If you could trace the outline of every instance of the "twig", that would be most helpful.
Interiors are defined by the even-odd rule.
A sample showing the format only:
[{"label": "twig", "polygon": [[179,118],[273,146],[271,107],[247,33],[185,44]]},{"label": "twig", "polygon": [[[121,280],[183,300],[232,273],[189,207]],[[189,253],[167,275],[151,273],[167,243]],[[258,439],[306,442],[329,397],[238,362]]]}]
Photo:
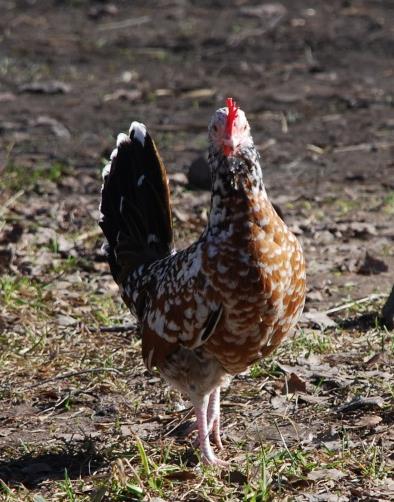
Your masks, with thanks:
[{"label": "twig", "polygon": [[140,477],[136,470],[132,465],[128,458],[127,457],[123,457],[123,459],[127,464],[128,466],[135,476],[139,484],[139,486],[143,486],[143,482]]},{"label": "twig", "polygon": [[[178,423],[171,429],[162,436],[165,437],[166,437],[170,435],[186,421],[192,415],[193,411],[193,407],[191,407]],[[169,426],[171,423],[170,421],[170,423]]]},{"label": "twig", "polygon": [[81,394],[86,394],[91,395],[91,390],[95,389],[95,385],[91,385],[84,389],[77,389],[69,391],[67,395],[63,398],[59,398],[57,402],[52,406],[43,410],[39,413],[40,415],[45,414],[49,412],[53,412],[58,409],[65,403],[70,399],[77,396]]},{"label": "twig", "polygon": [[9,207],[10,206],[20,197],[25,193],[24,190],[20,190],[13,195],[4,203],[2,208],[0,210],[0,217],[1,217],[5,214]]},{"label": "twig", "polygon": [[98,31],[104,31],[118,29],[127,28],[129,27],[141,25],[146,23],[150,21],[152,17],[148,16],[142,16],[140,17],[132,18],[124,20],[117,22],[102,24],[102,25],[98,27]]},{"label": "twig", "polygon": [[[205,481],[205,476],[203,472],[200,482],[196,485],[195,485],[189,490],[185,493],[183,494],[181,500],[190,500],[192,499],[187,497],[193,493],[198,493],[197,491]],[[204,495],[204,499],[206,496],[207,495]],[[208,500],[207,497],[206,500]]]},{"label": "twig", "polygon": [[344,310],[345,310],[355,305],[361,304],[370,301],[378,299],[380,299],[386,296],[386,294],[372,294],[370,295],[357,300],[329,309],[324,312],[326,315],[338,312]]},{"label": "twig", "polygon": [[334,148],[333,153],[344,153],[358,151],[369,151],[374,148],[379,149],[388,149],[394,146],[394,142],[378,142],[374,143],[365,143],[350,145]]},{"label": "twig", "polygon": [[87,369],[79,371],[73,371],[47,379],[37,383],[24,387],[23,390],[35,388],[45,384],[51,382],[67,378],[89,373],[112,372],[121,375],[122,373],[121,371],[115,368],[107,367],[97,367],[95,368]]},{"label": "twig", "polygon": [[274,423],[277,430],[280,436],[280,437],[285,449],[289,455],[292,461],[294,462],[294,457],[288,448],[284,437],[282,433],[279,428],[278,424],[277,423],[275,419],[274,422]]}]

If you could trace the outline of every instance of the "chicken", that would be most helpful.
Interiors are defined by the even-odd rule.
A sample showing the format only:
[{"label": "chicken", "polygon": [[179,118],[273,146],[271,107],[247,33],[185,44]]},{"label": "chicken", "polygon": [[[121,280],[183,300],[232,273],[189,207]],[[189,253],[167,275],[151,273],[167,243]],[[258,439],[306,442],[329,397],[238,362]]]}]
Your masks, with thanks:
[{"label": "chicken", "polygon": [[216,111],[209,125],[209,160],[212,177],[211,208],[207,225],[198,240],[182,251],[174,250],[169,191],[165,169],[151,137],[142,123],[131,123],[129,135],[120,134],[109,164],[104,168],[100,224],[107,241],[105,248],[112,274],[119,287],[123,300],[138,319],[142,341],[142,356],[148,370],[156,367],[167,382],[186,395],[194,406],[202,459],[206,464],[227,465],[214,453],[209,434],[218,449],[222,448],[220,433],[220,390],[232,377],[275,350],[295,325],[302,311],[305,298],[305,266],[301,246],[274,209],[265,190],[259,154],[256,150],[245,113],[228,97],[227,106]]}]

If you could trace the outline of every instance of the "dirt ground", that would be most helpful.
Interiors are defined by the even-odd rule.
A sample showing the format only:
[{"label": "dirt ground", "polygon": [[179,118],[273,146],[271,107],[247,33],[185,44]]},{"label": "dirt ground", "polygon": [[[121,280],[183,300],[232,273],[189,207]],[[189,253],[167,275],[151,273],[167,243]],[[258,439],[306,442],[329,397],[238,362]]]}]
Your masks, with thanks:
[{"label": "dirt ground", "polygon": [[[84,0],[1,0],[0,28],[0,501],[119,501],[123,500],[264,501],[388,501],[394,498],[393,370],[394,336],[379,324],[379,311],[394,281],[394,93],[394,2],[390,0],[284,0],[280,2],[225,0],[88,1]],[[101,168],[113,148],[117,132],[126,131],[132,119],[146,122],[156,140],[170,174],[178,248],[196,239],[206,222],[210,192],[188,185],[189,164],[205,153],[208,120],[228,95],[234,97],[246,112],[262,156],[267,191],[303,244],[308,265],[308,296],[305,315],[296,332],[276,354],[235,379],[223,395],[223,458],[231,461],[229,472],[200,467],[191,439],[178,434],[190,416],[190,404],[143,368],[134,322],[121,303],[100,251],[102,238],[97,226]]]}]

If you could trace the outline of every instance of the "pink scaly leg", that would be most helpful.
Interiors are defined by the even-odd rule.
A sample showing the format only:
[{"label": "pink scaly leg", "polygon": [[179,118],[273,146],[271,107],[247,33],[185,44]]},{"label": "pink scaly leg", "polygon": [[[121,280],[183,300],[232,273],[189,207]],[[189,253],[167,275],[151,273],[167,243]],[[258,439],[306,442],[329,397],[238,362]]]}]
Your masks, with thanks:
[{"label": "pink scaly leg", "polygon": [[220,385],[212,392],[209,399],[208,412],[207,414],[208,418],[208,430],[213,434],[213,440],[218,449],[223,449],[223,446],[220,435]]},{"label": "pink scaly leg", "polygon": [[197,421],[198,435],[200,447],[202,455],[203,462],[207,464],[216,465],[224,467],[227,466],[227,463],[217,458],[212,449],[209,439],[209,432],[207,420],[207,414],[209,402],[209,395],[205,395],[200,401],[194,403],[194,407]]},{"label": "pink scaly leg", "polygon": [[[220,437],[220,387],[218,387],[212,391],[209,397],[209,401],[207,413],[207,418],[208,430],[210,434],[213,433],[213,438],[215,443],[221,450],[223,447]],[[182,435],[186,437],[196,430],[198,429],[197,422],[193,422],[193,423],[189,425]]]}]

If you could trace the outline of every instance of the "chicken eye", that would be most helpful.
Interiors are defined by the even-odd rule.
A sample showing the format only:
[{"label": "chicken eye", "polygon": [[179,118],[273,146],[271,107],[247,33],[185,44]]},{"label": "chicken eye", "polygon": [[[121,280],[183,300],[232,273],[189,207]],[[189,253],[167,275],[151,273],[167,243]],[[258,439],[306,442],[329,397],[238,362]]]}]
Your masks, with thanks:
[{"label": "chicken eye", "polygon": [[218,129],[216,125],[212,125],[214,126],[212,128],[214,132],[217,132]]}]

